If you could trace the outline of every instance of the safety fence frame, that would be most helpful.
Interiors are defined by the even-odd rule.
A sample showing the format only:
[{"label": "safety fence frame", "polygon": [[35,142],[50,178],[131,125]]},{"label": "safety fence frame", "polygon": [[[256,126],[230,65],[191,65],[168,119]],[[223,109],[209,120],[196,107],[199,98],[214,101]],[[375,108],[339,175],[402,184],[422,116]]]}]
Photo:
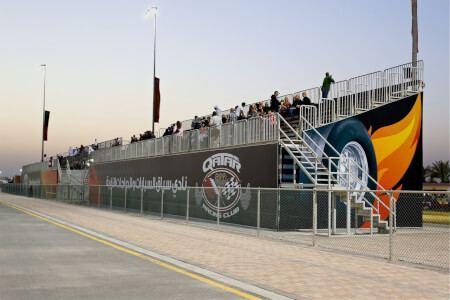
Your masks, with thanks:
[{"label": "safety fence frame", "polygon": [[[1,184],[1,192],[17,195],[44,199],[118,211],[140,213],[159,219],[169,219],[196,226],[207,227],[276,239],[318,247],[383,258],[393,261],[404,261],[445,269],[449,269],[450,209],[450,192],[442,191],[388,191],[392,213],[385,216],[385,220],[390,224],[388,233],[378,233],[364,224],[364,219],[355,217],[352,210],[351,215],[346,214],[346,200],[338,196],[332,202],[333,189],[308,187],[303,189],[295,188],[262,188],[240,187],[234,189],[242,195],[236,207],[240,207],[241,213],[246,213],[247,217],[236,223],[236,219],[229,218],[233,210],[225,200],[224,195],[230,192],[230,188],[185,187],[176,191],[178,200],[173,200],[174,192],[173,187],[166,186],[152,187],[137,186],[73,185],[45,185]],[[409,201],[411,206],[402,206],[402,215],[396,208],[396,201]],[[406,227],[394,226],[398,223],[410,222],[409,217],[419,225]],[[202,195],[214,195],[206,206]],[[199,219],[198,211],[203,211],[206,219]],[[331,235],[330,228],[337,228]],[[350,195],[356,191],[347,191]],[[350,232],[345,228],[350,225]],[[376,191],[362,191],[367,193]]]}]

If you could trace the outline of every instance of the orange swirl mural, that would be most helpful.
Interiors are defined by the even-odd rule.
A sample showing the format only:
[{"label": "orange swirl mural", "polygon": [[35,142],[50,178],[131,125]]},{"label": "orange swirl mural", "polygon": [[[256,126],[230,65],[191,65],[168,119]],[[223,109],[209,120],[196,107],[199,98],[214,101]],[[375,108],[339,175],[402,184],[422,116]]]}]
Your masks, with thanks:
[{"label": "orange swirl mural", "polygon": [[[374,132],[371,136],[377,160],[378,174],[378,183],[386,190],[401,190],[402,188],[400,181],[408,169],[416,152],[421,134],[422,116],[422,107],[421,94],[419,94],[413,107],[406,117],[392,125],[383,127]],[[377,193],[377,195],[384,204],[389,208],[389,195],[382,193]],[[389,210],[380,204],[380,215],[382,220],[386,219],[389,214]],[[399,195],[397,192],[393,194],[396,201]]]}]

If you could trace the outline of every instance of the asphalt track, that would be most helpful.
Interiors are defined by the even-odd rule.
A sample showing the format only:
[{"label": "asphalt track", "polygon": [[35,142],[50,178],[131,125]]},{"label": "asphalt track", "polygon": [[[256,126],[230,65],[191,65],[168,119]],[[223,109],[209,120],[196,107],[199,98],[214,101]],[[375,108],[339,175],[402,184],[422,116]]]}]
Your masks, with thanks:
[{"label": "asphalt track", "polygon": [[204,278],[200,280],[191,272],[180,273],[180,269],[165,264],[161,265],[150,258],[143,255],[138,256],[129,250],[85,236],[77,232],[17,209],[0,204],[0,299],[155,299],[236,299],[253,298],[251,294],[233,289],[227,291],[217,283]]}]

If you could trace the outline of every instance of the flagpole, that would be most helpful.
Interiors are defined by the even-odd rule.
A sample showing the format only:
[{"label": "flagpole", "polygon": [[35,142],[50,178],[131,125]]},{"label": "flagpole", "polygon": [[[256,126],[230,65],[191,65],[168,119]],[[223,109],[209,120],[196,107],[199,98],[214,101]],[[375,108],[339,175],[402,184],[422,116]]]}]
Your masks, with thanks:
[{"label": "flagpole", "polygon": [[41,67],[44,67],[44,84],[43,103],[43,114],[42,133],[42,147],[41,158],[41,162],[45,161],[44,160],[44,139],[45,121],[45,101],[46,89],[45,91],[46,85],[46,64],[41,64]]},{"label": "flagpole", "polygon": [[412,76],[413,88],[414,90],[419,89],[419,86],[417,82],[417,64],[418,42],[418,30],[417,9],[417,0],[411,0],[412,8],[412,68]]},{"label": "flagpole", "polygon": [[412,61],[414,64],[417,60],[418,44],[418,31],[417,12],[417,0],[412,0]]},{"label": "flagpole", "polygon": [[155,90],[156,64],[156,9],[158,8],[154,7],[154,55],[153,82],[153,105],[152,124],[152,133],[154,134],[155,115]]}]

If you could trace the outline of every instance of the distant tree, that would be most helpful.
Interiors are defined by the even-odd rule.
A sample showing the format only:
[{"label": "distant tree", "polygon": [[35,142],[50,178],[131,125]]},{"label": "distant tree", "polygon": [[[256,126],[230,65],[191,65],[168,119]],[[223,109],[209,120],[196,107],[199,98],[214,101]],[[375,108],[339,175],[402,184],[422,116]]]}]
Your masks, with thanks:
[{"label": "distant tree", "polygon": [[450,165],[449,161],[443,162],[445,161],[436,161],[431,165],[430,170],[430,175],[429,175],[431,180],[436,179],[437,179],[442,183],[449,183],[450,181]]},{"label": "distant tree", "polygon": [[429,164],[428,166],[424,167],[423,166],[422,175],[422,182],[430,182],[432,181],[431,174],[431,168]]}]

